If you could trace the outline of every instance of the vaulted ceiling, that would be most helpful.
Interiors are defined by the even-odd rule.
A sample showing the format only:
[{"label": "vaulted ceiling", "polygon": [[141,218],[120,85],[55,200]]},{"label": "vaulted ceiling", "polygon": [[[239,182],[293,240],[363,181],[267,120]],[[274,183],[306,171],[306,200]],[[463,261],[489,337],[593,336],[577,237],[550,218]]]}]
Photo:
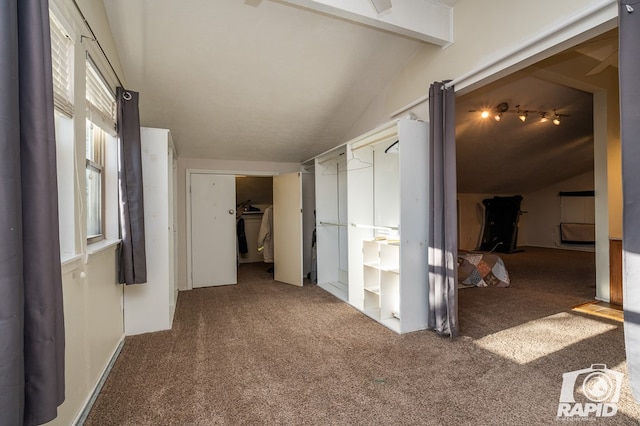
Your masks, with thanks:
[{"label": "vaulted ceiling", "polygon": [[[180,157],[289,162],[301,162],[339,144],[371,103],[390,83],[425,41],[303,7],[311,3],[341,3],[333,0],[103,0],[128,87],[140,92],[140,113],[142,126],[170,128]],[[591,170],[593,166],[592,95],[569,87],[556,69],[559,62],[582,76],[593,70],[596,74],[585,78],[590,81],[615,73],[615,33],[596,40],[460,97],[457,101],[457,128],[459,187],[460,192],[507,193],[529,190]],[[479,119],[477,114],[468,111],[497,105],[501,102],[531,110],[556,110],[568,115],[558,127],[550,123],[520,122],[515,114],[505,116],[501,122]],[[438,3],[444,7],[455,6],[457,0],[443,0]],[[541,73],[548,67],[555,71]]]},{"label": "vaulted ceiling", "polygon": [[338,144],[375,97],[406,64],[423,42],[278,1],[234,0],[105,0],[104,3],[129,88],[140,92],[141,121],[143,125],[171,129],[180,156],[207,158],[294,162],[303,161]]}]

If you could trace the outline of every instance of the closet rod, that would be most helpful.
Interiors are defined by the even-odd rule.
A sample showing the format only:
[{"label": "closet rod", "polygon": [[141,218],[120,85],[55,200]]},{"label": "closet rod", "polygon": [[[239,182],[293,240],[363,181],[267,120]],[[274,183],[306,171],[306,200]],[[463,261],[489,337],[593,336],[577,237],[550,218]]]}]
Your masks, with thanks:
[{"label": "closet rod", "polygon": [[347,225],[347,224],[331,222],[320,221],[319,224],[322,225],[337,226],[342,227],[346,227]]},{"label": "closet rod", "polygon": [[361,224],[351,223],[351,226],[359,228],[371,229],[380,230],[395,231],[399,230],[399,227],[391,227],[379,226],[367,225]]}]

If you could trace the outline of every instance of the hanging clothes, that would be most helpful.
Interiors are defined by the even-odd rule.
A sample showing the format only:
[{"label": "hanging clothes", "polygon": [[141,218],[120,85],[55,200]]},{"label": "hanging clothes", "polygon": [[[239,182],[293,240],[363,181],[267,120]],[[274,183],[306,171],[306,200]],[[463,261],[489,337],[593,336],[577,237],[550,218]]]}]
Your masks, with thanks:
[{"label": "hanging clothes", "polygon": [[245,230],[245,225],[244,220],[242,217],[237,220],[237,229],[238,247],[239,253],[244,254],[248,253],[248,247]]},{"label": "hanging clothes", "polygon": [[273,234],[273,207],[269,206],[264,210],[260,230],[258,236],[258,251],[262,252],[264,261],[266,263],[274,263]]}]

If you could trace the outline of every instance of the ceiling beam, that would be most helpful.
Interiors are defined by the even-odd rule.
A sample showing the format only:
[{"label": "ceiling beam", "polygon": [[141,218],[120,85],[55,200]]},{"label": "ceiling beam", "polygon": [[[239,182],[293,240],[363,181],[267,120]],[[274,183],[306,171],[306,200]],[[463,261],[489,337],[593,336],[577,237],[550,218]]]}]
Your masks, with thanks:
[{"label": "ceiling beam", "polygon": [[391,0],[392,7],[378,14],[372,0],[285,0],[283,1],[319,12],[335,16],[433,44],[445,47],[453,42],[453,7],[446,4],[430,0]]}]

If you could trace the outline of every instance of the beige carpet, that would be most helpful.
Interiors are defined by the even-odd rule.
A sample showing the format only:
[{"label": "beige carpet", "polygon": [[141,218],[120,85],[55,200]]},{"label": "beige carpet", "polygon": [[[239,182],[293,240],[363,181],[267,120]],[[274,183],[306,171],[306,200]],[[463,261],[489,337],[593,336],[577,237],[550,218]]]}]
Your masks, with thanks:
[{"label": "beige carpet", "polygon": [[[570,309],[594,298],[594,254],[527,248],[525,252],[502,256],[511,275],[512,287],[462,289],[459,293],[461,337],[453,341],[425,331],[399,336],[313,285],[298,288],[273,281],[264,264],[240,265],[238,285],[181,292],[172,331],[129,337],[88,418],[86,425],[273,425],[530,425],[555,424],[563,373],[602,364],[626,374],[622,323],[576,312]],[[632,398],[625,378],[616,416],[596,422],[608,424],[640,424],[640,409]]]}]

